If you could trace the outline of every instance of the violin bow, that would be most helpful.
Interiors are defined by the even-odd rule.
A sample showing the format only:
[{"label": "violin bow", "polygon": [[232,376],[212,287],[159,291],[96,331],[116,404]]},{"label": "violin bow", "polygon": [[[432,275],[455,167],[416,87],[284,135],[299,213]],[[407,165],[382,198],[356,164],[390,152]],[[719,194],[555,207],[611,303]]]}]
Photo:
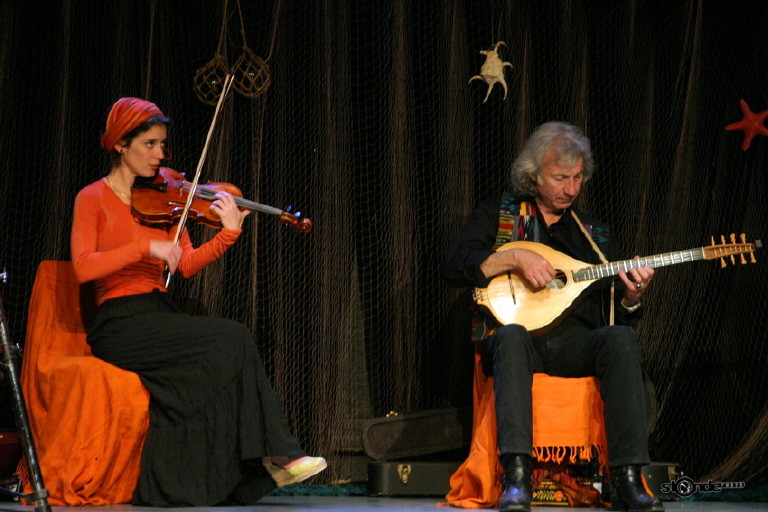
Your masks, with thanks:
[{"label": "violin bow", "polygon": [[[191,205],[196,194],[199,179],[207,154],[213,132],[219,117],[224,100],[228,94],[234,79],[234,69],[225,78],[222,91],[219,97],[200,157],[198,162],[193,180],[192,179],[186,202],[179,219],[176,232],[174,238],[174,244],[178,245],[190,211]],[[166,289],[168,286],[172,275],[169,271],[166,280]]]}]

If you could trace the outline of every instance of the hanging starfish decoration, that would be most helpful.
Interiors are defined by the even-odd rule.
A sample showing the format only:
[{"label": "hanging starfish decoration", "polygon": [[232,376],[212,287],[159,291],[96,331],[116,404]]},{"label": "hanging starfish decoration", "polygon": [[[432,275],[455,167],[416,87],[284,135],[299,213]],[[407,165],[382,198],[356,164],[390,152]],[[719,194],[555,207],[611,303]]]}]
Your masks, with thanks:
[{"label": "hanging starfish decoration", "polygon": [[749,147],[754,136],[759,134],[768,136],[768,130],[763,123],[768,116],[768,110],[758,113],[753,113],[744,99],[740,100],[740,106],[744,116],[742,120],[738,122],[730,124],[724,129],[729,130],[742,130],[746,133],[742,144],[742,148],[745,152]]}]

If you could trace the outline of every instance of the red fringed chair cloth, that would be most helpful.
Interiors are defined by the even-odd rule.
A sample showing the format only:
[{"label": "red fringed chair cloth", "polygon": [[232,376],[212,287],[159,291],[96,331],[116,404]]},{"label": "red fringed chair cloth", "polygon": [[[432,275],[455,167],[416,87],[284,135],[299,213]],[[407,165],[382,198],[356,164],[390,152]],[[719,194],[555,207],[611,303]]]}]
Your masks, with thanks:
[{"label": "red fringed chair cloth", "polygon": [[[603,417],[603,403],[599,393],[599,380],[593,377],[577,378],[561,378],[535,373],[533,383],[533,455],[535,459],[533,481],[534,489],[545,477],[555,481],[561,488],[571,506],[597,506],[599,502],[598,492],[579,485],[566,469],[566,465],[592,459],[593,450],[597,452],[602,468],[607,464],[607,448]],[[497,456],[497,433],[493,386],[494,380],[483,373],[480,357],[476,352],[475,357],[473,402],[473,432],[469,456],[450,479],[450,490],[443,504],[463,508],[497,508],[501,491],[503,472]]]},{"label": "red fringed chair cloth", "polygon": [[[50,493],[50,505],[102,505],[129,502],[138,479],[141,453],[149,423],[149,395],[136,374],[122,370],[93,356],[86,341],[86,334],[81,317],[80,286],[69,261],[43,261],[38,268],[30,302],[27,332],[21,375],[21,382],[45,487]],[[18,470],[27,493],[31,491],[23,460]]]}]

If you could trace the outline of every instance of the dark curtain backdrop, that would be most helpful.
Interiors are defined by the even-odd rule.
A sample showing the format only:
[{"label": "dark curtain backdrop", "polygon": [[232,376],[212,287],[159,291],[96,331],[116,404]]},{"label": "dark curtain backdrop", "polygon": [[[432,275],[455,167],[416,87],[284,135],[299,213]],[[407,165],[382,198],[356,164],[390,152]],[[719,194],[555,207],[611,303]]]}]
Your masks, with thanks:
[{"label": "dark curtain backdrop", "polygon": [[[240,242],[221,260],[191,280],[173,280],[171,293],[193,310],[235,318],[250,326],[298,437],[310,451],[329,457],[326,483],[359,478],[360,432],[364,420],[386,414],[470,404],[471,352],[467,332],[467,293],[445,287],[436,271],[448,247],[476,203],[505,187],[510,164],[531,130],[543,121],[564,120],[583,126],[593,141],[598,171],[583,193],[580,207],[610,222],[628,257],[707,246],[711,236],[745,233],[748,241],[765,237],[768,138],[759,133],[743,151],[744,132],[724,129],[741,118],[740,99],[755,112],[768,111],[768,3],[703,0],[647,1],[407,1],[289,0],[195,2],[171,0],[26,2],[5,0],[0,3],[0,262],[11,278],[1,289],[14,341],[23,344],[29,296],[37,265],[44,259],[67,259],[73,199],[79,189],[106,174],[107,162],[97,143],[110,105],[121,96],[143,96],[155,102],[172,118],[170,167],[193,175],[209,127],[216,93],[227,70],[235,67],[238,87],[227,100],[202,172],[202,180],[234,182],[248,199],[283,209],[291,206],[315,222],[312,234],[297,233],[266,214],[252,214]],[[678,462],[689,476],[767,485],[768,441],[766,317],[768,277],[764,250],[753,264],[698,262],[661,269],[647,297],[647,316],[639,327],[647,375],[655,391],[650,397],[653,459]],[[497,84],[485,103],[486,82],[468,79],[479,72],[484,51],[500,40],[508,94]],[[13,428],[6,389],[2,391],[3,426]],[[213,231],[191,225],[192,236],[202,243]]]}]

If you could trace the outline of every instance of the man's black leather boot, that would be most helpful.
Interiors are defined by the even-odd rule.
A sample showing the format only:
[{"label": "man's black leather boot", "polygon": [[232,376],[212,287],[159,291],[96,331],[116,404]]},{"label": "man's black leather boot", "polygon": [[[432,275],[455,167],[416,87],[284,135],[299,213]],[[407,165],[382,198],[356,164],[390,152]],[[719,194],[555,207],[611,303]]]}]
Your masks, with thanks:
[{"label": "man's black leather boot", "polygon": [[630,512],[664,512],[664,507],[661,501],[647,492],[643,484],[640,466],[622,466],[611,468],[610,505],[610,510],[618,510]]},{"label": "man's black leather boot", "polygon": [[500,459],[505,472],[504,477],[504,485],[499,504],[499,512],[529,512],[532,493],[532,461],[531,457],[527,455],[511,454],[503,454]]}]

